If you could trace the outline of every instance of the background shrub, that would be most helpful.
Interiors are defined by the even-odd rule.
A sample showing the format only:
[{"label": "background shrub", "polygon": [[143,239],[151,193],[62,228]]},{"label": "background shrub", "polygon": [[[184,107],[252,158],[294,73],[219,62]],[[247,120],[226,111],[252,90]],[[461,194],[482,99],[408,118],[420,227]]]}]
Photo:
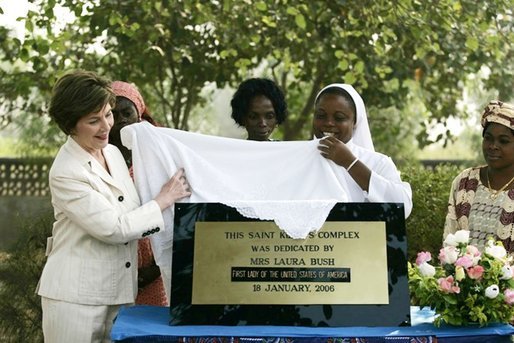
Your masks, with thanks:
[{"label": "background shrub", "polygon": [[26,218],[25,222],[20,224],[20,238],[8,252],[3,254],[0,259],[0,342],[43,342],[42,331],[42,314],[40,297],[35,292],[45,261],[46,239],[51,233],[53,218],[53,212],[43,214],[36,218]]},{"label": "background shrub", "polygon": [[428,169],[419,164],[413,164],[402,168],[402,179],[410,183],[413,194],[413,209],[411,215],[407,218],[406,223],[408,250],[407,252],[409,261],[415,261],[418,251],[428,251],[432,253],[433,259],[437,257],[442,244],[442,238],[451,184],[453,180],[465,166],[447,165],[439,165],[432,169]]}]

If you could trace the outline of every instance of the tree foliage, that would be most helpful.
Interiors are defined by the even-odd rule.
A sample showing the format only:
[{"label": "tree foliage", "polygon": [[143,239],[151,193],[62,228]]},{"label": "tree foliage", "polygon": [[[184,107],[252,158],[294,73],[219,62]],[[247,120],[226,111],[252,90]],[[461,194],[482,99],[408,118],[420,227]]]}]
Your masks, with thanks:
[{"label": "tree foliage", "polygon": [[[13,122],[13,110],[18,109],[28,114],[24,118],[41,126],[51,84],[65,70],[74,68],[93,69],[114,79],[128,80],[137,84],[160,121],[169,126],[187,130],[193,110],[208,100],[199,95],[206,84],[213,83],[218,87],[235,86],[245,78],[256,75],[274,78],[286,90],[291,116],[281,129],[285,140],[310,138],[310,121],[315,95],[322,86],[332,82],[350,82],[360,91],[368,107],[373,130],[380,150],[394,155],[417,140],[421,146],[429,144],[425,124],[432,119],[444,123],[449,116],[478,115],[457,112],[456,103],[461,98],[466,76],[488,69],[485,86],[498,92],[501,99],[507,100],[512,97],[513,75],[513,40],[512,0],[494,0],[485,2],[449,0],[429,2],[419,0],[309,1],[300,0],[234,1],[154,0],[101,0],[95,1],[49,0],[36,2],[26,18],[26,34],[23,40],[9,38],[0,43],[2,88],[0,98],[6,109],[1,118],[5,125]],[[75,15],[71,22],[62,25],[61,6]],[[449,132],[438,137],[443,140]]]}]

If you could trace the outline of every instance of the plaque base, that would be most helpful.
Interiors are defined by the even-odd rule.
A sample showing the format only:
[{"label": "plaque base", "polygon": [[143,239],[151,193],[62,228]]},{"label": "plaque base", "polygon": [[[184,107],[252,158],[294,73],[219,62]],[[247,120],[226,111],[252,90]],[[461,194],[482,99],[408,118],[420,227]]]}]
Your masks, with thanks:
[{"label": "plaque base", "polygon": [[181,203],[175,205],[175,212],[170,312],[171,318],[170,325],[268,325],[332,327],[349,326],[399,326],[410,325],[410,309],[407,279],[406,239],[403,208],[401,204],[354,203],[339,203],[335,205],[321,231],[304,240],[294,240],[286,236],[271,222],[245,218],[234,209],[218,203]]}]

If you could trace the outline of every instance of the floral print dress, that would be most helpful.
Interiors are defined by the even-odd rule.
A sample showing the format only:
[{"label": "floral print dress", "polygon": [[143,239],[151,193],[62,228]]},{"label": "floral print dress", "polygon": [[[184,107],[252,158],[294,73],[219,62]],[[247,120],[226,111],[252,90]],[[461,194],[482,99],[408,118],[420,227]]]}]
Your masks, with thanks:
[{"label": "floral print dress", "polygon": [[444,230],[444,237],[461,229],[470,231],[470,243],[482,249],[490,237],[496,240],[501,240],[508,252],[514,252],[514,189],[504,191],[493,197],[493,195],[487,186],[482,183],[480,179],[480,169],[486,166],[480,166],[467,169],[461,172],[454,180],[452,184],[449,198],[448,211],[446,218]]}]

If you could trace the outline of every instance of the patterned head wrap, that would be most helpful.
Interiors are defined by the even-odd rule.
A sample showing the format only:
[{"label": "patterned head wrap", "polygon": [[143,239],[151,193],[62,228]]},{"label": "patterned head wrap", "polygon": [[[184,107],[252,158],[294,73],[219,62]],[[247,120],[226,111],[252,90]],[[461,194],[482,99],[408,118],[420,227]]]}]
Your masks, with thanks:
[{"label": "patterned head wrap", "polygon": [[363,100],[359,93],[350,84],[333,83],[323,88],[317,95],[315,99],[315,104],[320,96],[326,89],[333,88],[338,88],[342,89],[348,93],[354,101],[356,109],[356,122],[354,127],[351,141],[355,144],[365,148],[373,151],[375,150],[370,131],[365,107]]},{"label": "patterned head wrap", "polygon": [[492,122],[505,126],[511,129],[514,129],[514,105],[502,102],[497,100],[492,100],[485,108],[481,120],[481,124],[484,128],[487,123]]},{"label": "patterned head wrap", "polygon": [[130,100],[135,106],[138,112],[138,116],[141,121],[143,114],[148,114],[147,109],[142,96],[135,86],[129,83],[121,81],[114,81],[111,85],[111,87],[116,96],[121,96],[126,98]]}]

